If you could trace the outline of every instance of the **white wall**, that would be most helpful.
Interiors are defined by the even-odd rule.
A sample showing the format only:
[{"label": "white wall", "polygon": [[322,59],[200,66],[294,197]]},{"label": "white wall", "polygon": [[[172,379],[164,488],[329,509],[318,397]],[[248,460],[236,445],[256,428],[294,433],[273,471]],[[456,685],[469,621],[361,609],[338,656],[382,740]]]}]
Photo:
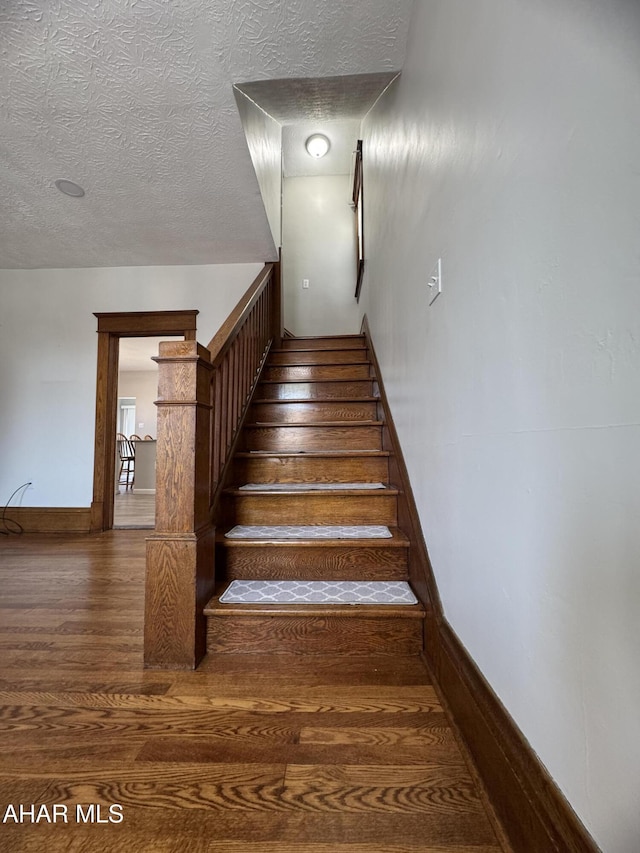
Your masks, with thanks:
[{"label": "white wall", "polygon": [[[363,296],[448,619],[604,852],[633,853],[640,840],[640,711],[640,142],[640,6],[629,2],[485,0],[417,0],[404,72],[364,122],[364,143],[367,267]],[[438,257],[443,257],[443,294],[428,308],[426,280]]]},{"label": "white wall", "polygon": [[134,432],[142,438],[148,434],[155,438],[157,437],[157,408],[154,403],[158,398],[158,369],[146,371],[120,371],[118,377],[118,397],[135,397],[135,427]]},{"label": "white wall", "polygon": [[251,157],[274,242],[274,259],[278,258],[276,250],[281,246],[282,171],[282,129],[279,123],[270,116],[241,91],[234,87],[234,93]]},{"label": "white wall", "polygon": [[92,494],[97,344],[97,321],[92,312],[199,309],[197,320],[199,342],[206,345],[260,270],[262,264],[239,264],[235,265],[36,270],[0,270],[0,505],[4,505],[15,488],[29,480],[34,484],[25,493],[21,505],[47,507],[90,507]]},{"label": "white wall", "polygon": [[[285,327],[296,335],[354,334],[360,331],[361,314],[354,298],[355,275],[354,215],[350,206],[351,188],[349,175],[285,178],[283,198],[283,261],[282,266]],[[309,279],[309,289],[302,290],[302,279]]]}]

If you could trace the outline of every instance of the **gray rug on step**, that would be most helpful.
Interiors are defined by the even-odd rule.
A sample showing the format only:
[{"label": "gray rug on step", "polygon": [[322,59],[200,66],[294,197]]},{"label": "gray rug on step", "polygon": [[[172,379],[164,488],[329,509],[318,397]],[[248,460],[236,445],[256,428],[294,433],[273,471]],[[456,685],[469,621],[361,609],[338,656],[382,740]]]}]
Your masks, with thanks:
[{"label": "gray rug on step", "polygon": [[418,602],[407,582],[366,581],[362,582],[348,581],[333,582],[325,581],[286,581],[234,580],[220,598],[220,603],[273,604],[337,604],[360,605],[413,605]]},{"label": "gray rug on step", "polygon": [[225,534],[225,538],[238,539],[352,539],[392,538],[392,534],[388,527],[372,525],[320,525],[278,526],[237,525]]}]

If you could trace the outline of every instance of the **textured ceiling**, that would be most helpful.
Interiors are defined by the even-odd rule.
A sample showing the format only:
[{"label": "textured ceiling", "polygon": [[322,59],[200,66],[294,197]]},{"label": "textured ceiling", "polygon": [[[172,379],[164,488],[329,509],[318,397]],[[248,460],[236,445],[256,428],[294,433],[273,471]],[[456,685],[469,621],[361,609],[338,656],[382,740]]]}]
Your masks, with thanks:
[{"label": "textured ceiling", "polygon": [[304,120],[319,121],[362,118],[396,75],[392,72],[374,74],[348,75],[337,77],[270,80],[241,84],[236,86],[282,125]]},{"label": "textured ceiling", "polygon": [[[338,77],[268,80],[240,84],[235,86],[282,126],[282,164],[284,177],[349,174],[352,169],[361,120],[395,77],[395,71],[372,74],[347,75]],[[310,134],[321,132],[329,138],[331,146],[328,154],[320,159],[310,158],[303,145]]]},{"label": "textured ceiling", "polygon": [[[403,62],[411,0],[322,0],[55,0],[0,0],[0,268],[220,263],[271,259],[275,250],[233,95],[235,81],[334,76],[396,71]],[[55,179],[73,179],[87,190],[84,199],[67,198],[54,188]]]}]

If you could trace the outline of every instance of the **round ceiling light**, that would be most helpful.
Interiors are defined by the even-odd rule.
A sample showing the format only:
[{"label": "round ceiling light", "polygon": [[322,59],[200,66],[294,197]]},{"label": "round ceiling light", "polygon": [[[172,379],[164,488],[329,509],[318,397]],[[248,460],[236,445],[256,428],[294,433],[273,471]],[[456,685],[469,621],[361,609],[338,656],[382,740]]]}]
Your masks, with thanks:
[{"label": "round ceiling light", "polygon": [[317,159],[326,155],[330,148],[330,141],[325,135],[317,133],[312,135],[306,140],[305,145],[307,151],[310,156]]},{"label": "round ceiling light", "polygon": [[79,185],[72,181],[64,179],[55,180],[55,185],[60,191],[66,195],[79,198],[85,195],[84,189]]}]

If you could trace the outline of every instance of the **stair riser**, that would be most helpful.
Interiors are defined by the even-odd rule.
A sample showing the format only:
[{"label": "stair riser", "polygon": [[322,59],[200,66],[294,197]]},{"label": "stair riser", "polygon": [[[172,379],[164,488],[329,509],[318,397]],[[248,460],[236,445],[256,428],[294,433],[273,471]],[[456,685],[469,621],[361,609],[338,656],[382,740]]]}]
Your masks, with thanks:
[{"label": "stair riser", "polygon": [[302,450],[306,451],[337,450],[382,450],[381,426],[313,427],[277,426],[279,427],[259,427],[246,429],[244,435],[245,449],[249,451],[279,451],[284,452]]},{"label": "stair riser", "polygon": [[359,548],[346,545],[325,547],[304,546],[300,547],[286,545],[227,547],[218,544],[216,551],[216,573],[221,579],[270,580],[375,580],[408,580],[407,562],[408,549],[399,547],[375,547]]},{"label": "stair riser", "polygon": [[257,391],[257,398],[262,399],[285,400],[343,399],[348,398],[356,398],[360,396],[372,396],[373,382],[367,379],[350,382],[345,381],[337,382],[326,381],[312,382],[285,382],[261,383]]},{"label": "stair riser", "polygon": [[422,652],[422,619],[383,618],[365,618],[333,616],[324,617],[304,616],[252,616],[248,614],[240,616],[216,616],[208,618],[207,649],[209,653],[237,653],[328,654],[356,655],[360,654],[417,655]]},{"label": "stair riser", "polygon": [[305,457],[302,453],[300,456],[288,457],[271,456],[266,458],[236,458],[234,470],[234,478],[237,483],[288,483],[320,482],[328,483],[381,482],[386,484],[388,480],[388,457],[365,457]]},{"label": "stair riser", "polygon": [[294,351],[288,350],[283,352],[279,351],[269,353],[268,366],[277,366],[320,364],[348,364],[367,361],[367,349],[352,348],[344,350],[335,349],[306,351],[302,350]]},{"label": "stair riser", "polygon": [[282,343],[282,348],[293,350],[327,349],[334,348],[339,350],[343,350],[349,348],[361,348],[365,344],[365,340],[364,336],[343,337],[339,336],[335,337],[307,338],[284,339]]},{"label": "stair riser", "polygon": [[332,421],[375,420],[377,415],[377,405],[376,401],[366,402],[310,402],[300,403],[264,403],[256,404],[252,407],[249,417],[250,421],[268,423],[311,423],[319,421]]},{"label": "stair riser", "polygon": [[266,380],[287,381],[350,379],[367,379],[370,375],[370,364],[328,365],[269,366],[265,367],[262,378]]},{"label": "stair riser", "polygon": [[275,495],[271,496],[251,495],[233,497],[228,524],[257,525],[299,525],[310,524],[397,525],[397,499],[395,495],[332,496],[323,494],[309,495]]}]

